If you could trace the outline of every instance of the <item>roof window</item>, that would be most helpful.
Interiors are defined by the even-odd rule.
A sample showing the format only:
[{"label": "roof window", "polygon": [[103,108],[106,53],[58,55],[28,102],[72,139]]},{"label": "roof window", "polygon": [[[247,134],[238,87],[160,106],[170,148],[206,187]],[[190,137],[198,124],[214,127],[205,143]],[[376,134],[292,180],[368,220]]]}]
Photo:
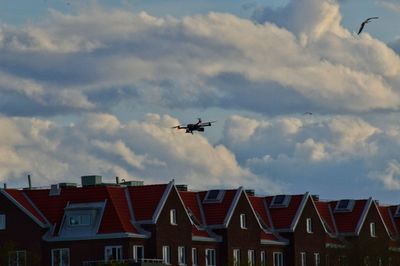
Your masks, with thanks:
[{"label": "roof window", "polygon": [[273,208],[284,208],[288,207],[291,197],[290,195],[277,195],[273,197],[270,207]]},{"label": "roof window", "polygon": [[355,204],[355,200],[345,199],[343,200],[338,201],[335,208],[335,212],[351,212],[353,209]]},{"label": "roof window", "polygon": [[225,191],[223,190],[208,190],[207,193],[203,202],[206,203],[212,203],[221,202],[225,193]]}]

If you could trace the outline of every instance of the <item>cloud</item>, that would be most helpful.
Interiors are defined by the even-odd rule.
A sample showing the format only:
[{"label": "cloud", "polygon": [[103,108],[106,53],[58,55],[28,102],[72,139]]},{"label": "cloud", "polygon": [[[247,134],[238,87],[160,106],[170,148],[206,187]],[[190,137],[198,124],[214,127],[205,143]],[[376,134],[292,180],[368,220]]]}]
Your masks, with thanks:
[{"label": "cloud", "polygon": [[76,10],[76,15],[65,14],[52,10],[46,19],[37,23],[17,27],[4,24],[0,26],[0,54],[2,61],[0,68],[0,95],[8,101],[0,101],[0,111],[8,115],[52,115],[81,112],[108,112],[117,104],[125,102],[136,105],[155,105],[167,108],[207,108],[212,107],[251,111],[263,114],[290,114],[312,109],[324,113],[352,113],[399,109],[400,60],[398,55],[384,43],[366,34],[356,37],[341,26],[341,16],[338,4],[334,1],[298,0],[278,9],[259,8],[254,17],[258,23],[229,14],[215,13],[188,16],[181,18],[152,16],[144,12],[137,13],[116,9],[105,9],[96,5]]},{"label": "cloud", "polygon": [[380,0],[376,2],[388,9],[395,12],[400,12],[400,5],[399,3],[395,1],[385,0]]}]

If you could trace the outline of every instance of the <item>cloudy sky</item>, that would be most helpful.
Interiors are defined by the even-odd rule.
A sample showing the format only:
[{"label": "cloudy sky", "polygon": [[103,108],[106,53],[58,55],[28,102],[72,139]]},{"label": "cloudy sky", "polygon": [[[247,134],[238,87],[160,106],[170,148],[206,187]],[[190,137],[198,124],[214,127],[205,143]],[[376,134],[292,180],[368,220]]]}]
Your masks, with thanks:
[{"label": "cloudy sky", "polygon": [[[27,185],[26,174],[32,174],[34,187],[60,182],[80,182],[81,175],[98,174],[107,182],[113,181],[115,176],[129,180],[143,180],[147,183],[174,181],[187,184],[193,189],[242,186],[255,189],[260,194],[312,192],[328,199],[373,197],[387,203],[399,203],[400,179],[400,28],[395,26],[400,23],[400,3],[394,0],[256,0],[151,0],[96,1],[58,0],[0,0],[0,150],[0,183],[7,183],[8,187],[22,187]],[[197,117],[218,122],[203,133],[191,135],[170,128],[175,125],[195,121]],[[367,25],[362,34],[356,35],[361,21],[372,16],[380,17]]]}]

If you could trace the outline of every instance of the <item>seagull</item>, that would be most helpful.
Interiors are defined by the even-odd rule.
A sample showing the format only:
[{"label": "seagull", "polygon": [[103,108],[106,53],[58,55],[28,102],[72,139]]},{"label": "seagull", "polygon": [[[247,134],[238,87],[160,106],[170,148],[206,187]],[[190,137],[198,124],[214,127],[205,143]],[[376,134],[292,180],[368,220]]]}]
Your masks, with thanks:
[{"label": "seagull", "polygon": [[310,112],[304,112],[303,115],[312,115],[314,113]]},{"label": "seagull", "polygon": [[369,18],[368,18],[362,22],[360,28],[358,32],[358,36],[360,34],[365,26],[365,24],[371,22],[372,19],[377,19],[380,17],[371,17]]}]

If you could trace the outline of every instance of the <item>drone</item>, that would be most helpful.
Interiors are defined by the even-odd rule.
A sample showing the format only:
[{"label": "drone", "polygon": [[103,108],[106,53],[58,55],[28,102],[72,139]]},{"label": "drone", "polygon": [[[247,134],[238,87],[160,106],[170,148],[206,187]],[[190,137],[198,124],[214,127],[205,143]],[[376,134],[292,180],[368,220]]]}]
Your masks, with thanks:
[{"label": "drone", "polygon": [[217,121],[204,122],[203,123],[201,118],[198,118],[198,122],[193,124],[182,125],[178,125],[171,128],[181,129],[185,129],[186,130],[185,133],[189,133],[193,134],[193,131],[205,132],[205,127],[213,125],[211,124],[216,122]]}]

